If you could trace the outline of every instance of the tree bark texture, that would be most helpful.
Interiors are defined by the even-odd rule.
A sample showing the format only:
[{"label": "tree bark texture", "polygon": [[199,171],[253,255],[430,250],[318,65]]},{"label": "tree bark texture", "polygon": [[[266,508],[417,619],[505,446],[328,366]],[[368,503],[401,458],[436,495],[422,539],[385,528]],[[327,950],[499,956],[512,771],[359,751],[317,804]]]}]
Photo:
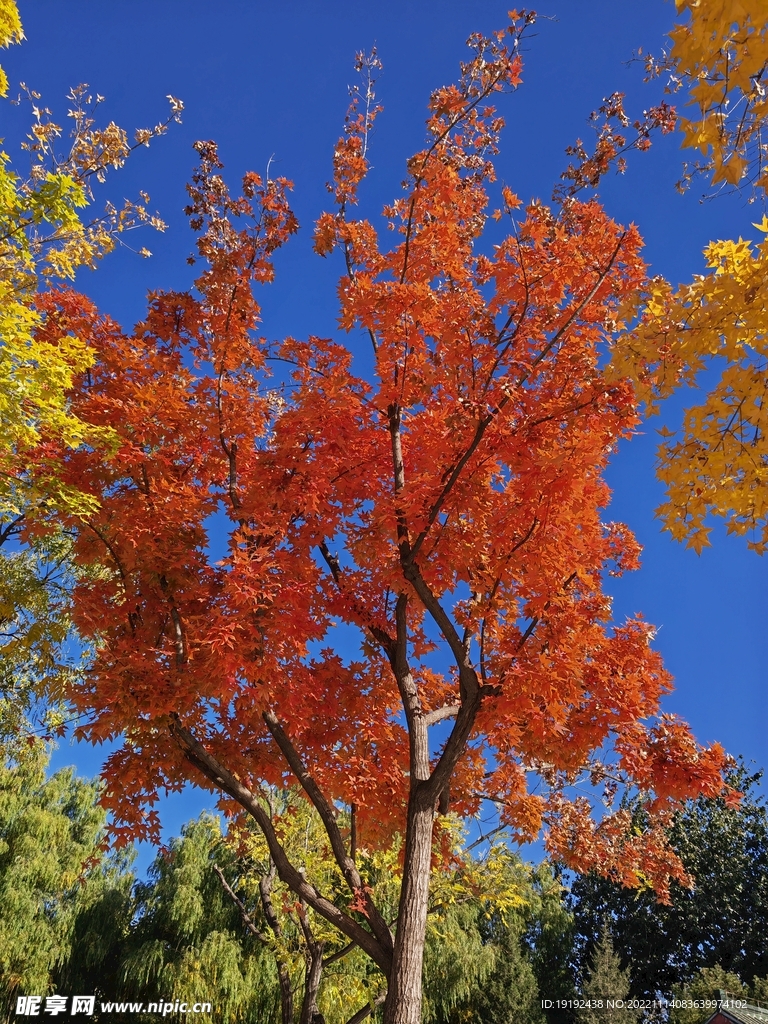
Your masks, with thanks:
[{"label": "tree bark texture", "polygon": [[409,804],[404,870],[392,969],[384,1011],[384,1024],[420,1024],[421,1018],[423,955],[427,917],[434,815],[434,802],[426,799],[424,784],[417,784],[411,793]]}]

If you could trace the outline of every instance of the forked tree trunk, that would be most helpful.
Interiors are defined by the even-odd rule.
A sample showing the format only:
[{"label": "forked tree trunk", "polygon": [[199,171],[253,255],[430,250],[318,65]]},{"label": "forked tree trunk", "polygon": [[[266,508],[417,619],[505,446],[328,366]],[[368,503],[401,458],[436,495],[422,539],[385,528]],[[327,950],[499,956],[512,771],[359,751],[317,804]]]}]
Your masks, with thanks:
[{"label": "forked tree trunk", "polygon": [[434,814],[434,802],[425,802],[418,785],[410,794],[402,892],[400,902],[392,968],[384,1010],[384,1024],[421,1024],[422,969],[428,905]]}]

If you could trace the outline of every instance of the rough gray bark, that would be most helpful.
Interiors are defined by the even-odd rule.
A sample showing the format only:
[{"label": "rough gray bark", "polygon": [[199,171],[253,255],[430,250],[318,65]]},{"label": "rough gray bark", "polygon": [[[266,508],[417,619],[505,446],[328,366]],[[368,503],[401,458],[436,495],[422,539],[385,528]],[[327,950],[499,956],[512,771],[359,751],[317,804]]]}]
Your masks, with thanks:
[{"label": "rough gray bark", "polygon": [[427,916],[434,815],[434,803],[424,806],[424,798],[416,791],[410,802],[405,854],[404,875],[400,902],[392,971],[384,1012],[384,1024],[419,1024],[421,1017],[422,966]]}]

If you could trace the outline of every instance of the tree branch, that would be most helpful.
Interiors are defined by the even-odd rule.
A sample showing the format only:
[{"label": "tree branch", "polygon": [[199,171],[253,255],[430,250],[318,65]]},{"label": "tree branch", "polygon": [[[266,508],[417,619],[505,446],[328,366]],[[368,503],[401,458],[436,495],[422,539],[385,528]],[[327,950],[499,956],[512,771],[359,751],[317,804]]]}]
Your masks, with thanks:
[{"label": "tree branch", "polygon": [[350,953],[356,947],[356,943],[350,942],[339,950],[325,958],[323,962],[324,967],[338,961]]},{"label": "tree branch", "polygon": [[86,519],[82,519],[83,524],[94,533],[105,546],[112,557],[117,567],[123,586],[124,592],[127,592],[127,574],[120,558],[115,548],[105,534],[97,527],[93,523]]},{"label": "tree branch", "polygon": [[319,546],[319,550],[329,569],[339,591],[349,602],[352,611],[361,620],[361,624],[369,633],[371,637],[392,662],[395,641],[386,630],[375,624],[366,609],[362,607],[354,596],[349,597],[344,586],[343,573],[336,556],[331,553],[325,540]]},{"label": "tree branch", "polygon": [[334,810],[305,766],[298,752],[273,712],[265,711],[262,717],[269,731],[291,769],[320,816],[329,839],[335,859],[353,895],[362,896],[368,920],[372,931],[382,948],[390,954],[393,947],[392,933],[378,910],[365,886],[354,861],[346,848],[342,833],[337,824]]},{"label": "tree branch", "polygon": [[0,547],[15,532],[17,527],[25,518],[25,513],[22,513],[7,523],[0,532]]},{"label": "tree branch", "polygon": [[346,1024],[360,1024],[378,1007],[382,1005],[386,1000],[387,992],[386,988],[383,992],[379,993],[373,1001],[360,1009],[347,1020]]},{"label": "tree branch", "polygon": [[421,715],[421,709],[418,691],[412,675],[408,661],[407,650],[408,629],[407,624],[407,612],[408,598],[406,594],[401,593],[398,597],[395,608],[395,613],[397,634],[394,663],[393,668],[409,728],[412,729],[416,718]]},{"label": "tree branch", "polygon": [[263,834],[280,878],[294,893],[361,948],[373,960],[386,976],[390,974],[392,962],[391,945],[389,949],[382,946],[377,936],[366,930],[352,918],[319,893],[292,864],[278,838],[270,818],[253,793],[207,751],[181,723],[175,712],[171,717],[170,733],[186,759],[220,790],[240,804],[256,822]]},{"label": "tree branch", "polygon": [[324,966],[323,956],[324,942],[315,939],[311,926],[307,917],[305,904],[301,903],[297,909],[297,913],[307,949],[305,976],[305,988],[300,1017],[299,1024],[313,1024],[318,1011],[317,998]]},{"label": "tree branch", "polygon": [[447,705],[437,708],[428,713],[424,717],[424,724],[430,727],[440,721],[457,716],[460,705],[458,704]]},{"label": "tree branch", "polygon": [[409,557],[403,566],[403,575],[411,583],[425,608],[438,626],[449,645],[458,669],[462,694],[472,694],[479,686],[477,675],[469,660],[468,653],[453,623],[444,608],[422,576],[420,567]]},{"label": "tree branch", "polygon": [[270,941],[269,936],[258,928],[248,913],[246,907],[236,894],[227,881],[221,869],[215,862],[212,868],[219,878],[224,890],[240,912],[241,918],[245,926],[251,934],[257,938],[264,944],[268,945]]},{"label": "tree branch", "polygon": [[446,500],[453,489],[464,468],[480,444],[488,427],[509,402],[511,391],[520,388],[529,378],[535,369],[556,345],[593,298],[613,266],[620,251],[626,233],[622,232],[607,264],[604,269],[598,271],[598,278],[594,285],[568,316],[566,320],[560,327],[527,369],[508,391],[493,410],[479,420],[473,438],[465,451],[453,468],[448,471],[448,478],[440,493],[430,509],[427,518],[427,524],[411,546],[411,555],[416,557],[431,527],[439,515]]},{"label": "tree branch", "polygon": [[[401,433],[401,409],[399,405],[393,404],[387,409],[393,462],[394,490],[396,498],[403,490],[405,486],[405,472]],[[404,511],[400,507],[396,507],[397,537],[401,560],[409,556],[411,552],[408,526]]]},{"label": "tree branch", "polygon": [[428,799],[436,801],[442,793],[449,785],[452,774],[464,753],[482,700],[483,691],[478,685],[474,692],[465,698],[459,708],[454,726],[439,758],[426,783]]},{"label": "tree branch", "polygon": [[[281,1008],[283,1024],[294,1024],[294,1013],[293,990],[289,968],[282,955],[276,950],[275,954],[281,998]],[[259,893],[265,916],[275,936],[279,940],[282,934],[282,928],[273,904],[271,896],[275,870],[274,860],[270,859],[270,865],[269,872],[259,878]],[[270,799],[270,814],[272,808]]]}]

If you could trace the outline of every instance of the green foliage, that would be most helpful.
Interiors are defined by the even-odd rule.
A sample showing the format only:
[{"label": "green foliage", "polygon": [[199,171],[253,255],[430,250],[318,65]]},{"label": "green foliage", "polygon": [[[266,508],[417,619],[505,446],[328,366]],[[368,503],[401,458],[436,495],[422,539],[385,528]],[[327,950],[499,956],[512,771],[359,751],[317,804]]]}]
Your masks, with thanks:
[{"label": "green foliage", "polygon": [[479,924],[479,909],[476,903],[452,905],[439,915],[431,915],[428,922],[423,971],[424,983],[423,1021],[427,1024],[442,1024],[448,1022],[478,1020],[473,1012],[497,961],[497,948],[492,944],[484,941]]},{"label": "green foliage", "polygon": [[106,863],[100,870],[87,869],[88,862],[99,861],[104,824],[104,813],[96,804],[98,785],[76,778],[70,768],[45,778],[49,752],[41,742],[30,744],[4,745],[0,773],[0,996],[5,1014],[9,1014],[16,994],[46,994],[52,990],[57,967],[71,958],[78,939],[76,924],[78,914],[94,905],[112,876]]},{"label": "green foliage", "polygon": [[61,994],[84,993],[96,995],[98,1003],[101,999],[110,1000],[119,990],[119,973],[120,961],[130,934],[134,909],[133,894],[134,876],[130,869],[133,851],[126,855],[103,858],[87,873],[87,884],[78,891],[70,937],[69,955],[59,961],[52,972],[53,989]]},{"label": "green foliage", "polygon": [[496,961],[494,969],[481,989],[476,1002],[476,1019],[483,1024],[541,1024],[546,1020],[539,1001],[543,996],[528,952],[522,941],[522,922],[514,919],[505,922],[495,921],[491,934]]},{"label": "green foliage", "polygon": [[606,1006],[609,1001],[626,1001],[630,993],[630,973],[628,968],[622,970],[620,959],[614,949],[609,928],[604,923],[600,938],[595,948],[590,961],[587,978],[581,988],[581,998],[587,1003],[598,1004],[579,1008],[576,1018],[579,1024],[601,1024],[601,1022],[625,1022],[629,1024],[638,1020],[639,1012],[633,1008],[621,1006]]},{"label": "green foliage", "polygon": [[696,880],[693,890],[672,884],[670,906],[661,905],[650,890],[629,890],[593,874],[577,877],[572,887],[571,900],[582,964],[589,954],[606,916],[611,921],[613,942],[624,962],[632,963],[634,996],[651,998],[657,989],[667,993],[688,981],[703,968],[721,966],[727,971],[738,973],[747,983],[768,973],[768,954],[764,940],[768,930],[768,810],[756,791],[761,774],[750,774],[742,764],[729,775],[729,783],[744,795],[739,807],[729,807],[722,798],[697,800],[688,804],[673,820],[671,838],[687,872]]},{"label": "green foliage", "polygon": [[[570,965],[572,946],[572,920],[564,905],[562,885],[546,863],[532,870],[508,853],[506,868],[506,898],[498,896],[503,891],[494,857],[489,857],[489,882],[479,888],[487,894],[453,905],[430,921],[425,952],[424,987],[426,1006],[425,1021],[446,1024],[564,1024],[571,1020],[570,1012],[556,1009],[542,1010],[541,999],[573,999],[577,994]],[[474,869],[482,876],[482,861]]]},{"label": "green foliage", "polygon": [[273,957],[262,945],[246,934],[238,911],[227,897],[212,867],[218,860],[231,874],[233,857],[223,845],[218,819],[205,816],[183,827],[181,837],[171,841],[168,852],[157,857],[150,871],[150,881],[138,884],[135,891],[137,920],[122,957],[115,998],[151,1001],[161,993],[167,1001],[211,1002],[216,1018],[233,1022],[256,1020],[269,1024],[277,1021],[276,980]]},{"label": "green foliage", "polygon": [[[713,1003],[721,997],[721,993],[727,993],[737,998],[747,998],[748,992],[737,974],[727,971],[720,965],[703,968],[688,985],[677,987],[673,993],[676,999],[704,1003]],[[714,1012],[714,1007],[705,1005],[698,1007],[673,1007],[670,1013],[669,1024],[703,1024]]]},{"label": "green foliage", "polygon": [[[524,943],[537,979],[541,1000],[564,1001],[575,999],[577,994],[573,968],[574,925],[572,916],[565,903],[565,894],[559,872],[553,869],[545,862],[535,870],[534,889],[538,900],[531,908],[524,938]],[[571,1024],[573,1013],[569,1008],[552,1007],[545,1010],[548,1024]]]},{"label": "green foliage", "polygon": [[55,729],[61,719],[55,708],[61,706],[66,686],[78,670],[82,661],[83,649],[76,642],[70,616],[67,595],[74,579],[69,538],[60,530],[44,536],[31,537],[21,546],[16,539],[14,530],[22,528],[21,521],[5,519],[0,511],[0,663],[0,740],[21,734],[31,726],[42,726],[49,730]]},{"label": "green foliage", "polygon": [[702,1024],[709,1019],[714,1011],[713,1004],[720,1000],[736,1000],[760,1007],[768,1012],[768,977],[754,979],[751,985],[744,984],[738,974],[727,970],[718,964],[712,967],[706,967],[696,974],[688,984],[674,987],[673,996],[681,1002],[701,1004],[697,1005],[673,1006],[669,1015],[669,1024]]}]

